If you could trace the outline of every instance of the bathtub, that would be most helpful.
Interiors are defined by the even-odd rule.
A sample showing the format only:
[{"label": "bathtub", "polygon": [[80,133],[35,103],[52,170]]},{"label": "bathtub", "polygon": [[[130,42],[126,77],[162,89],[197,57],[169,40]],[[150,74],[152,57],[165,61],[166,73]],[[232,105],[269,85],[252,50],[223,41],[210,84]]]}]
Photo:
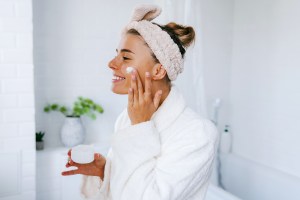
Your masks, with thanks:
[{"label": "bathtub", "polygon": [[[222,170],[222,183],[227,190],[245,200],[281,200],[285,199],[289,200],[300,199],[300,178],[294,175],[285,173],[285,172],[276,169],[253,161],[241,156],[234,154],[221,154]],[[212,187],[212,194],[217,193],[216,189]],[[209,200],[214,200],[212,199],[206,199]]]},{"label": "bathtub", "polygon": [[217,185],[211,184],[210,184],[207,192],[205,200],[241,200],[241,199],[235,196],[219,187],[215,186]]}]

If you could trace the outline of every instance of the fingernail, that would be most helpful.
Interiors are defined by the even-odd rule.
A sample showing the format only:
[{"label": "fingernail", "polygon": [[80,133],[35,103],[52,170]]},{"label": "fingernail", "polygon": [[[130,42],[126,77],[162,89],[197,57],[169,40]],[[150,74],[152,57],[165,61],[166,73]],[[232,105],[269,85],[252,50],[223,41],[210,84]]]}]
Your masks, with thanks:
[{"label": "fingernail", "polygon": [[132,92],[132,88],[129,88],[129,92],[131,93]]},{"label": "fingernail", "polygon": [[146,77],[150,77],[150,73],[148,72],[146,72]]},{"label": "fingernail", "polygon": [[159,90],[159,94],[161,95],[162,94],[162,90]]},{"label": "fingernail", "polygon": [[132,80],[135,80],[136,79],[135,75],[132,75]]}]

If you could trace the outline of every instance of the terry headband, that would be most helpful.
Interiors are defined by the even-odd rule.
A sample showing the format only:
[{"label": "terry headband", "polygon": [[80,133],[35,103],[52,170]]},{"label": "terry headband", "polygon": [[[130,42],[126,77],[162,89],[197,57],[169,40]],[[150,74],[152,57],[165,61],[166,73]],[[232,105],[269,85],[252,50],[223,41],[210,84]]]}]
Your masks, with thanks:
[{"label": "terry headband", "polygon": [[178,74],[183,71],[183,59],[178,46],[177,45],[166,31],[164,31],[157,25],[152,23],[151,21],[161,14],[161,8],[157,6],[153,5],[140,5],[134,9],[134,11],[130,23],[125,27],[125,31],[132,29],[136,30],[143,38],[158,60],[163,66],[166,71],[169,78],[172,81],[176,79]]}]

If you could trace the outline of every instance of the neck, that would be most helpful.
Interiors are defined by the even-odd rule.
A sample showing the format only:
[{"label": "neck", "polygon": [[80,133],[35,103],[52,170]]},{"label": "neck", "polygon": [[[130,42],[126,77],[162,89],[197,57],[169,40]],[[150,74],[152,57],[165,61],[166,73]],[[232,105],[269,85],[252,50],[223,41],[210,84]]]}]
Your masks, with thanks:
[{"label": "neck", "polygon": [[165,83],[159,82],[153,82],[152,86],[152,90],[153,98],[155,94],[158,90],[162,90],[162,95],[160,101],[159,106],[162,104],[169,94],[171,89],[171,83],[167,82],[168,83],[163,82]]}]

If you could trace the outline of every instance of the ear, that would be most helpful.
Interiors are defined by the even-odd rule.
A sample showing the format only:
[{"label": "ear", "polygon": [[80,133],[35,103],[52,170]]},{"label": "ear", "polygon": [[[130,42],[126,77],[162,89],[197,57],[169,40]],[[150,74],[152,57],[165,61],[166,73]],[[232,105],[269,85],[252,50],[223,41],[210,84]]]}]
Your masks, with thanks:
[{"label": "ear", "polygon": [[155,80],[160,80],[164,78],[166,75],[167,77],[167,73],[163,66],[159,63],[157,63],[157,65],[156,63],[152,69],[152,79]]}]

